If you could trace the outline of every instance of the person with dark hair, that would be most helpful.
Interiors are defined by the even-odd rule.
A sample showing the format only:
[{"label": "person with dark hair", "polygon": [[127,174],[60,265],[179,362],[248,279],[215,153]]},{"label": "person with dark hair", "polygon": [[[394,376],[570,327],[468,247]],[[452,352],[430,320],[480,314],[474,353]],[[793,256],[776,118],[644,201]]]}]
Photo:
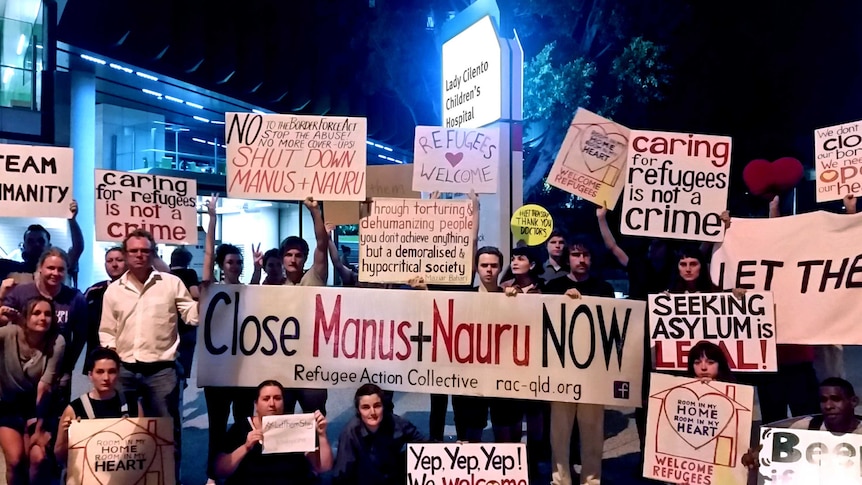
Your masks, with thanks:
[{"label": "person with dark hair", "polygon": [[356,414],[344,428],[339,439],[333,474],[333,484],[338,485],[400,485],[406,483],[406,448],[408,443],[417,443],[426,442],[427,438],[410,422],[393,413],[385,404],[384,390],[374,384],[364,384],[357,389],[353,400]]},{"label": "person with dark hair", "polygon": [[[204,392],[207,409],[209,445],[207,468],[210,483],[214,483],[215,472],[214,465],[219,445],[223,441],[227,431],[228,419],[232,408],[235,424],[244,421],[254,413],[255,388],[205,386]],[[222,274],[223,284],[242,284],[239,279],[243,269],[242,253],[239,248],[231,244],[222,244],[215,248],[216,210],[218,197],[213,195],[207,203],[207,209],[209,216],[208,228],[206,234],[203,273],[203,286],[206,293],[215,282],[213,263],[217,264]]]},{"label": "person with dark hair", "polygon": [[[558,402],[550,402],[550,432],[551,450],[554,467],[552,474],[552,484],[572,484],[570,456],[573,429],[577,422],[577,432],[580,438],[581,474],[581,482],[601,479],[602,450],[604,441],[604,405]],[[614,289],[608,282],[591,276],[591,252],[586,243],[575,241],[568,246],[569,274],[552,281],[545,286],[545,294],[564,294],[572,298],[587,296],[614,298]]]},{"label": "person with dark hair", "polygon": [[[182,408],[182,399],[183,391],[187,386],[187,381],[190,377],[197,337],[197,326],[188,325],[179,317],[178,322],[179,345],[177,351],[178,374],[180,381],[180,408]],[[185,246],[179,246],[172,251],[170,259],[169,272],[180,279],[188,290],[194,300],[199,300],[200,294],[200,280],[195,270],[188,267],[194,258],[192,254]]]},{"label": "person with dark hair", "polygon": [[568,266],[565,255],[566,249],[566,241],[562,232],[554,229],[546,243],[546,249],[548,254],[548,258],[544,263],[541,269],[540,277],[543,283],[547,283],[556,278],[566,275],[568,272]]},{"label": "person with dark hair", "polygon": [[143,410],[132,394],[125,394],[117,391],[117,382],[121,360],[115,351],[99,347],[88,354],[84,366],[84,371],[91,381],[92,389],[71,402],[64,411],[60,419],[60,426],[54,448],[54,454],[60,466],[65,466],[68,453],[68,430],[73,420],[114,418],[143,416]]},{"label": "person with dark hair", "polygon": [[728,361],[727,357],[718,345],[707,341],[701,341],[691,348],[689,352],[687,366],[687,375],[691,377],[695,377],[707,380],[718,380],[728,382],[732,382],[734,379]]},{"label": "person with dark hair", "polygon": [[[311,268],[307,272],[304,268],[309,255],[309,244],[299,236],[290,236],[281,243],[279,250],[285,272],[284,286],[325,286],[328,279],[328,262],[329,238],[318,202],[309,197],[305,199],[304,205],[312,215],[316,244]],[[303,411],[307,413],[316,409],[326,414],[327,389],[286,389],[285,394],[285,408],[291,413],[298,402]]]},{"label": "person with dark hair", "polygon": [[678,271],[674,273],[671,279],[671,285],[668,291],[672,293],[720,292],[721,288],[713,283],[710,277],[709,265],[705,257],[697,247],[691,246],[687,246],[678,251],[676,257]]},{"label": "person with dark hair", "polygon": [[[25,276],[36,272],[39,259],[46,249],[51,248],[51,235],[41,224],[31,224],[24,232],[21,252],[22,262],[5,259],[0,259],[0,279],[4,279],[15,273],[22,274],[17,281],[21,283],[29,282],[29,277]],[[69,233],[73,244],[68,251],[68,272],[71,279],[71,287],[77,287],[78,262],[85,248],[83,233],[77,221],[78,206],[76,200],[71,200],[69,207],[71,215],[68,220]]]},{"label": "person with dark hair", "polygon": [[[54,323],[64,338],[65,342],[64,358],[61,364],[60,371],[59,387],[54,395],[52,418],[58,417],[71,398],[71,380],[75,365],[86,344],[88,336],[88,327],[87,302],[80,291],[65,284],[68,265],[68,256],[61,248],[51,247],[42,254],[38,261],[38,269],[34,282],[16,285],[5,297],[3,305],[22,312],[27,302],[38,296],[52,299],[56,313]],[[56,419],[51,419],[48,423],[50,431],[55,431]]]},{"label": "person with dark hair", "polygon": [[[51,439],[51,432],[46,425],[46,421],[51,419],[51,392],[60,375],[65,347],[65,342],[56,320],[56,310],[51,299],[39,294],[25,303],[20,312],[9,313],[13,323],[0,328],[0,403],[0,446],[5,458],[6,480],[9,485],[27,484],[27,462],[30,467],[30,478],[33,483],[44,483],[49,466],[47,447]],[[35,426],[28,426],[28,421],[35,418]]]},{"label": "person with dark hair", "polygon": [[539,276],[538,260],[533,249],[529,247],[517,247],[512,249],[511,253],[510,264],[502,278],[500,285],[504,290],[508,294],[512,292],[519,293],[541,293],[542,281]]},{"label": "person with dark hair", "polygon": [[[125,256],[121,247],[116,246],[106,250],[104,265],[106,273],[110,279],[93,284],[83,293],[87,304],[87,342],[86,355],[88,355],[96,349],[100,347],[99,342],[99,327],[101,320],[103,298],[106,290],[110,283],[116,280],[125,273],[126,269]],[[86,369],[84,373],[86,376]]]},{"label": "person with dark hair", "polygon": [[262,417],[285,414],[284,388],[278,381],[268,380],[261,383],[257,388],[255,404],[256,414],[253,418],[237,422],[231,427],[222,443],[222,451],[217,457],[215,463],[215,471],[218,477],[226,479],[225,485],[264,485],[289,483],[298,485],[315,484],[320,483],[317,474],[331,470],[333,462],[332,450],[326,434],[327,422],[325,416],[318,410],[314,410],[314,416],[318,441],[318,449],[312,452],[304,453],[262,454],[262,443],[265,439],[262,429]]},{"label": "person with dark hair", "polygon": [[262,282],[256,281],[252,278],[251,284],[276,285],[283,285],[285,281],[285,274],[281,256],[278,248],[273,248],[268,250],[259,258],[255,257],[255,269],[261,268],[267,275]]},{"label": "person with dark hair", "polygon": [[172,274],[155,270],[154,266],[156,245],[152,235],[147,231],[139,229],[127,234],[122,244],[128,271],[110,285],[105,293],[99,334],[101,346],[116,350],[122,361],[119,376],[121,392],[130,392],[139,397],[147,417],[173,417],[174,429],[176,474],[178,480],[181,458],[181,416],[179,410],[179,386],[176,361],[179,344],[178,318],[190,325],[198,324],[198,306],[181,280]]}]

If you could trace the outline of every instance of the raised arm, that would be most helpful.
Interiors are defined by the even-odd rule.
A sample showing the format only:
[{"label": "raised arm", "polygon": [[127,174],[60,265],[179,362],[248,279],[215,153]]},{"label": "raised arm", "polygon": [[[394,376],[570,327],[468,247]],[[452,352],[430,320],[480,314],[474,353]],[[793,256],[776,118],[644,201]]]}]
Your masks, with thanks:
[{"label": "raised arm", "polygon": [[329,244],[329,238],[318,202],[309,197],[305,199],[304,204],[311,213],[313,219],[314,229],[316,240],[316,247],[314,251],[314,255],[313,264],[311,270],[315,272],[321,282],[326,282],[328,278],[328,260],[327,255]]},{"label": "raised arm", "polygon": [[69,262],[70,268],[74,270],[73,278],[75,286],[77,287],[77,277],[80,258],[85,248],[85,240],[81,228],[76,219],[78,212],[78,205],[74,198],[70,204],[71,217],[68,220],[69,233],[71,238],[72,244],[68,252]]},{"label": "raised arm", "polygon": [[252,244],[253,262],[253,272],[249,285],[259,285],[261,280],[262,270],[264,263],[263,258],[263,254],[260,250],[261,243],[258,243],[257,248]]},{"label": "raised arm", "polygon": [[478,244],[480,217],[480,206],[479,197],[472,188],[468,196],[471,202],[472,222],[473,231],[471,235],[472,239],[472,246],[471,246],[473,258],[474,257],[472,274],[470,280],[470,284],[472,285],[476,278],[477,268],[478,261],[475,260],[475,256],[479,249]]},{"label": "raised arm", "polygon": [[205,286],[213,283],[214,275],[215,232],[216,222],[216,207],[218,198],[214,193],[206,204],[207,210],[209,217],[205,241],[205,249],[202,279],[202,284]]},{"label": "raised arm", "polygon": [[616,258],[623,267],[627,267],[629,260],[627,253],[618,245],[610,229],[606,219],[608,209],[605,207],[598,207],[596,213],[599,229],[605,246]]}]

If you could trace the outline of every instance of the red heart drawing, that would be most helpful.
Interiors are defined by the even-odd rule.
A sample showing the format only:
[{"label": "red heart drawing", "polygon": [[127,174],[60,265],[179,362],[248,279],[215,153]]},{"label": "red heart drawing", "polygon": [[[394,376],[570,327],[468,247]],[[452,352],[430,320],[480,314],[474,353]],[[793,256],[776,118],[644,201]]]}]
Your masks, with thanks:
[{"label": "red heart drawing", "polygon": [[446,152],[445,157],[452,167],[454,167],[459,164],[462,160],[464,156],[462,152],[452,153]]},{"label": "red heart drawing", "polygon": [[791,189],[796,186],[803,177],[804,171],[802,164],[797,159],[790,157],[782,157],[772,162],[762,159],[753,160],[746,165],[743,171],[743,179],[750,192],[754,195],[770,200],[775,196]]},{"label": "red heart drawing", "polygon": [[700,396],[690,389],[685,387],[675,387],[668,392],[664,405],[665,417],[678,436],[696,450],[718,438],[729,424],[734,415],[734,405],[725,395],[713,392]]}]

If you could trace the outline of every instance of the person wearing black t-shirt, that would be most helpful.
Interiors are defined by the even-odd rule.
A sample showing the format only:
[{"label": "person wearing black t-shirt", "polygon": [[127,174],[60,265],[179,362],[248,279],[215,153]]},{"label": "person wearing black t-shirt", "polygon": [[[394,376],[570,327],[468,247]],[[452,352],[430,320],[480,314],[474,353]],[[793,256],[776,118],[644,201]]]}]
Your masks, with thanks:
[{"label": "person wearing black t-shirt", "polygon": [[[581,463],[581,481],[585,482],[589,479],[600,480],[602,453],[604,438],[604,406],[591,404],[551,402],[551,428],[550,432],[552,459],[554,463],[552,478],[552,484],[571,484],[570,446],[575,422],[577,422],[580,437]],[[564,294],[570,297],[592,296],[614,298],[614,289],[608,282],[591,276],[591,252],[585,244],[575,242],[568,247],[570,273],[565,276],[552,280],[544,288],[544,294]]]},{"label": "person wearing black t-shirt", "polygon": [[[116,246],[109,249],[105,255],[105,270],[110,279],[93,284],[83,293],[87,304],[87,347],[85,355],[89,356],[94,350],[100,347],[99,338],[99,329],[102,313],[102,305],[105,292],[110,284],[124,274],[126,270],[125,256],[121,246]],[[87,375],[86,368],[82,374]]]},{"label": "person wearing black t-shirt", "polygon": [[99,419],[143,416],[143,410],[132,394],[120,394],[116,388],[120,365],[120,359],[116,352],[105,348],[97,347],[86,359],[84,368],[92,384],[92,390],[71,402],[64,411],[60,420],[60,427],[54,449],[54,453],[57,461],[61,466],[65,466],[68,450],[68,431],[72,421],[76,419]]}]

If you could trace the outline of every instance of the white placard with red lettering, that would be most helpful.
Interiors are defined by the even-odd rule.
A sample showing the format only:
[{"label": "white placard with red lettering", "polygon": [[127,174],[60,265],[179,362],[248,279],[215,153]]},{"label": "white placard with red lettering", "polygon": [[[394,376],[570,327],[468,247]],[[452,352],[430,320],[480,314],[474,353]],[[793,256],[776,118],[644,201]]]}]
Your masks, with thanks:
[{"label": "white placard with red lettering", "polygon": [[73,178],[73,149],[60,147],[0,144],[0,205],[0,216],[5,217],[58,217],[67,218],[71,216],[70,205],[73,198],[72,188]]},{"label": "white placard with red lettering", "polygon": [[426,485],[437,484],[446,485],[495,484],[528,485],[529,477],[525,444],[519,443],[416,443],[407,445],[407,485]]},{"label": "white placard with red lettering", "polygon": [[644,460],[644,477],[672,483],[723,485],[743,485],[747,483],[748,469],[742,465],[741,458],[749,446],[751,431],[754,387],[718,381],[703,382],[699,379],[672,376],[659,373],[651,373]]},{"label": "white placard with red lettering", "polygon": [[141,173],[124,172],[98,169],[95,172],[95,211],[96,241],[123,241],[126,235],[137,229],[144,229],[152,234],[157,243],[174,244],[196,244],[198,239],[196,202],[197,198],[197,189],[196,180]]},{"label": "white placard with red lettering", "polygon": [[857,121],[814,130],[815,144],[816,196],[817,202],[825,202],[833,200],[839,200],[848,195],[862,195],[862,121]]},{"label": "white placard with red lettering", "polygon": [[762,447],[759,456],[759,472],[769,483],[785,485],[823,485],[858,484],[862,482],[862,435],[850,433],[844,434],[834,434],[828,431],[763,427],[760,431],[760,443]]},{"label": "white placard with red lettering", "polygon": [[624,185],[629,137],[629,129],[580,107],[575,115],[549,174],[547,179],[548,184],[593,202],[599,206],[605,206],[609,209],[614,209]]},{"label": "white placard with red lettering", "polygon": [[272,200],[303,200],[308,197],[323,201],[332,200],[365,200],[366,134],[366,119],[353,117],[240,113],[226,113],[225,135],[226,143],[227,192],[229,197]]},{"label": "white placard with red lettering", "polygon": [[644,236],[699,241],[717,242],[723,240],[725,228],[720,216],[727,207],[731,157],[731,137],[694,134],[645,131],[631,131],[627,155],[626,186],[623,196],[621,232],[627,235]]},{"label": "white placard with red lettering", "polygon": [[425,126],[417,126],[415,130],[412,190],[423,192],[469,193],[472,189],[475,193],[496,193],[498,189],[500,156],[499,154],[500,134],[499,128],[449,128]]},{"label": "white placard with red lettering", "polygon": [[111,483],[124,484],[148,484],[173,485],[175,481],[173,427],[172,418],[126,418],[73,420],[69,428],[68,464],[66,485],[98,485]]},{"label": "white placard with red lettering", "polygon": [[724,352],[732,371],[750,372],[777,371],[774,307],[771,292],[747,292],[740,300],[731,293],[698,293],[649,295],[649,316],[651,345],[655,353],[655,369],[660,370],[686,370],[689,350],[700,341],[709,341],[719,346]]},{"label": "white placard with red lettering", "polygon": [[645,302],[587,297],[575,300],[559,295],[524,295],[514,298],[499,293],[453,292],[359,288],[213,285],[202,300],[198,358],[198,384],[202,386],[253,387],[265,376],[289,387],[355,389],[364,383],[375,383],[386,389],[410,392],[499,397],[640,407],[645,309]]},{"label": "white placard with red lettering", "polygon": [[848,215],[819,211],[780,218],[734,219],[723,243],[715,246],[711,264],[711,278],[723,288],[741,287],[759,291],[771,291],[775,302],[776,334],[778,344],[829,344],[862,345],[862,328],[859,324],[859,316],[862,312],[862,301],[859,297],[862,286],[862,255],[858,245],[862,234],[862,214]]}]

